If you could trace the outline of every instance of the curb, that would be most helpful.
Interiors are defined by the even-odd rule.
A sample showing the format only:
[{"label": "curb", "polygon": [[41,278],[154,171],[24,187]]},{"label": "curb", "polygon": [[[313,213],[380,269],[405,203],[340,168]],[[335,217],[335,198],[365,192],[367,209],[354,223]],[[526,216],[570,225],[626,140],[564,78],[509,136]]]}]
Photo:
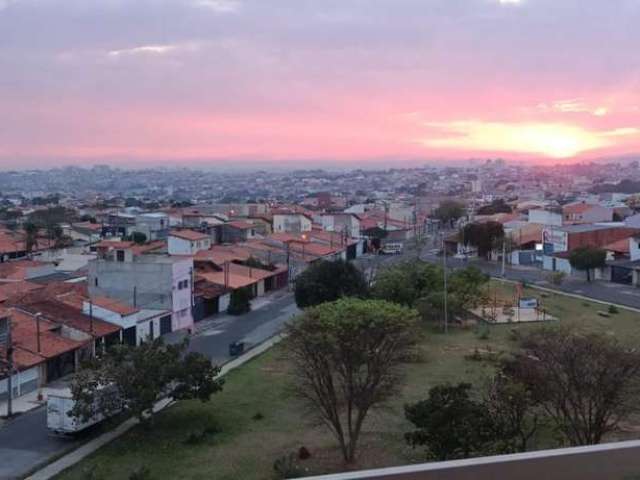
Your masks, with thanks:
[{"label": "curb", "polygon": [[[640,309],[638,308],[622,304],[597,299],[583,295],[566,292],[562,290],[545,287],[537,285],[534,283],[526,283],[526,288],[530,288],[550,293],[569,297],[582,300],[609,306],[609,305],[613,305],[621,309],[640,313]],[[523,283],[518,281],[507,279],[500,277],[490,277],[493,279],[505,283],[516,284]]]},{"label": "curb", "polygon": [[[130,418],[114,429],[92,440],[72,451],[27,477],[26,480],[48,480],[53,478],[79,462],[107,444],[113,441],[125,433],[139,423],[138,419],[134,418]],[[277,334],[253,346],[242,355],[226,362],[221,367],[219,377],[223,376],[265,352],[278,343],[284,338],[284,334]],[[175,403],[173,400],[166,399],[158,402],[154,407],[154,412],[158,412]]]}]

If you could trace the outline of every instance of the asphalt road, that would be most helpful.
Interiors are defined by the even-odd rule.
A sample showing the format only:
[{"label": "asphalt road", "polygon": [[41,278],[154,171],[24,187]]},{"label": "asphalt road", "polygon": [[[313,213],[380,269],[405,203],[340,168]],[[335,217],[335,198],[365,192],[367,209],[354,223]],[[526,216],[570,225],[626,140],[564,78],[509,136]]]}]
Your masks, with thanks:
[{"label": "asphalt road", "polygon": [[[590,283],[585,280],[570,277],[566,277],[561,286],[554,285],[547,281],[546,277],[550,272],[534,267],[512,266],[506,265],[504,278],[515,281],[522,281],[567,293],[580,295],[602,301],[636,308],[640,308],[640,289],[629,285],[624,285],[601,281],[594,281]],[[491,262],[476,258],[467,260],[447,257],[447,267],[453,269],[462,268],[472,265],[477,267],[484,272],[495,277],[501,277],[501,264],[497,262]],[[423,253],[420,259],[433,263],[443,264],[443,257],[428,253]]]},{"label": "asphalt road", "polygon": [[46,408],[41,407],[35,410],[25,413],[3,425],[0,431],[0,479],[14,479],[21,478],[37,466],[75,446],[81,442],[49,436],[46,426]]},{"label": "asphalt road", "polygon": [[[244,341],[247,348],[263,341],[279,332],[287,321],[298,312],[292,294],[287,294],[258,309],[240,317],[223,315],[204,321],[205,328],[199,326],[200,332],[191,338],[190,349],[204,354],[218,365],[230,359],[228,349],[229,343],[236,341]],[[17,417],[0,427],[0,479],[5,480],[22,478],[38,466],[81,444],[82,440],[72,440],[50,436],[46,427],[46,409],[42,407]]]},{"label": "asphalt road", "polygon": [[211,320],[204,320],[205,326],[199,326],[199,332],[191,338],[189,349],[204,354],[214,363],[219,364],[223,363],[230,359],[229,352],[229,344],[233,342],[244,342],[246,349],[264,341],[280,332],[285,324],[299,311],[295,303],[292,292],[275,299],[267,305],[239,317],[226,314],[220,315]]},{"label": "asphalt road", "polygon": [[[190,349],[204,354],[215,363],[220,364],[229,360],[229,343],[242,340],[248,348],[280,332],[285,323],[298,312],[291,292],[279,296],[260,308],[240,317],[235,317],[223,314],[202,322],[198,327],[198,333],[191,338]],[[39,408],[16,418],[0,427],[0,479],[15,479],[23,477],[37,466],[80,444],[81,440],[74,441],[49,436],[46,427],[46,412],[44,408]],[[640,289],[601,282],[589,283],[568,278],[559,289],[566,292],[587,296],[600,300],[640,308]],[[417,257],[415,250],[407,249],[403,255],[366,256],[356,261],[364,271],[374,271],[381,267]],[[506,278],[556,288],[545,281],[546,272],[537,269],[507,267]],[[480,260],[466,261],[449,257],[446,262],[451,269],[460,268],[473,264],[492,276],[500,276],[500,264]],[[429,253],[426,247],[420,258],[426,261],[441,263],[443,258]]]}]

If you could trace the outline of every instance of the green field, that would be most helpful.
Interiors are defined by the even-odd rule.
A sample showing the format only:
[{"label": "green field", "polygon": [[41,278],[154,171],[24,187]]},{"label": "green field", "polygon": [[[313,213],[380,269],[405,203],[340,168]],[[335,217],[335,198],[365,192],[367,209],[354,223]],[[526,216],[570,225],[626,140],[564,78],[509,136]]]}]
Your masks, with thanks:
[{"label": "green field", "polygon": [[[59,479],[126,479],[132,471],[141,466],[149,467],[152,478],[199,479],[205,480],[274,479],[273,462],[279,457],[295,451],[304,444],[313,456],[300,464],[310,473],[324,473],[344,470],[339,454],[330,435],[322,427],[316,426],[290,389],[289,366],[277,347],[228,375],[224,391],[205,404],[194,401],[180,402],[157,416],[155,425],[149,430],[138,427],[63,474]],[[468,380],[479,386],[492,374],[492,362],[469,359],[477,351],[486,356],[498,355],[513,348],[512,334],[514,329],[523,331],[537,326],[529,324],[453,329],[447,335],[425,328],[420,344],[421,355],[417,361],[406,365],[407,376],[404,388],[390,404],[370,417],[362,440],[358,464],[352,468],[370,468],[426,461],[422,451],[406,447],[402,436],[410,427],[403,415],[403,404],[427,397],[428,388],[438,383]],[[623,341],[637,344],[640,340],[640,313],[623,310],[607,319],[598,315],[598,311],[606,310],[607,306],[550,294],[541,300],[546,309],[562,323],[614,335]],[[494,283],[495,297],[512,297],[512,286]],[[200,434],[206,429],[211,432],[195,444],[187,440],[191,433]],[[551,447],[556,445],[548,438],[538,438],[535,447]],[[525,295],[541,297],[539,292],[527,289]],[[91,477],[88,472],[93,469],[95,476]],[[619,435],[623,438],[632,433]]]}]

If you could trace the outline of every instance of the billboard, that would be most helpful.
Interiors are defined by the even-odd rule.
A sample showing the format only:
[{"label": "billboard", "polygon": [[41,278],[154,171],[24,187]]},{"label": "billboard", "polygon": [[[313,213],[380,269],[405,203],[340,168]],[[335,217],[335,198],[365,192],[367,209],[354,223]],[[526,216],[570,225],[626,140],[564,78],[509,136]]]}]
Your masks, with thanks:
[{"label": "billboard", "polygon": [[543,229],[543,248],[545,254],[551,254],[553,253],[564,252],[568,250],[568,236],[567,232],[561,230],[553,229]]}]

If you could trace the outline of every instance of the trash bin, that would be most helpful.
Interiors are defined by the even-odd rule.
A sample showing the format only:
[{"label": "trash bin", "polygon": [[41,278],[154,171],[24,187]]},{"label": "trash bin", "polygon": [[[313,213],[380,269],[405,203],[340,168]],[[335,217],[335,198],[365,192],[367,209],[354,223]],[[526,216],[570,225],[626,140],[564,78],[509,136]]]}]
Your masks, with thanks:
[{"label": "trash bin", "polygon": [[229,355],[233,357],[242,354],[244,351],[244,342],[232,342],[229,346]]}]

